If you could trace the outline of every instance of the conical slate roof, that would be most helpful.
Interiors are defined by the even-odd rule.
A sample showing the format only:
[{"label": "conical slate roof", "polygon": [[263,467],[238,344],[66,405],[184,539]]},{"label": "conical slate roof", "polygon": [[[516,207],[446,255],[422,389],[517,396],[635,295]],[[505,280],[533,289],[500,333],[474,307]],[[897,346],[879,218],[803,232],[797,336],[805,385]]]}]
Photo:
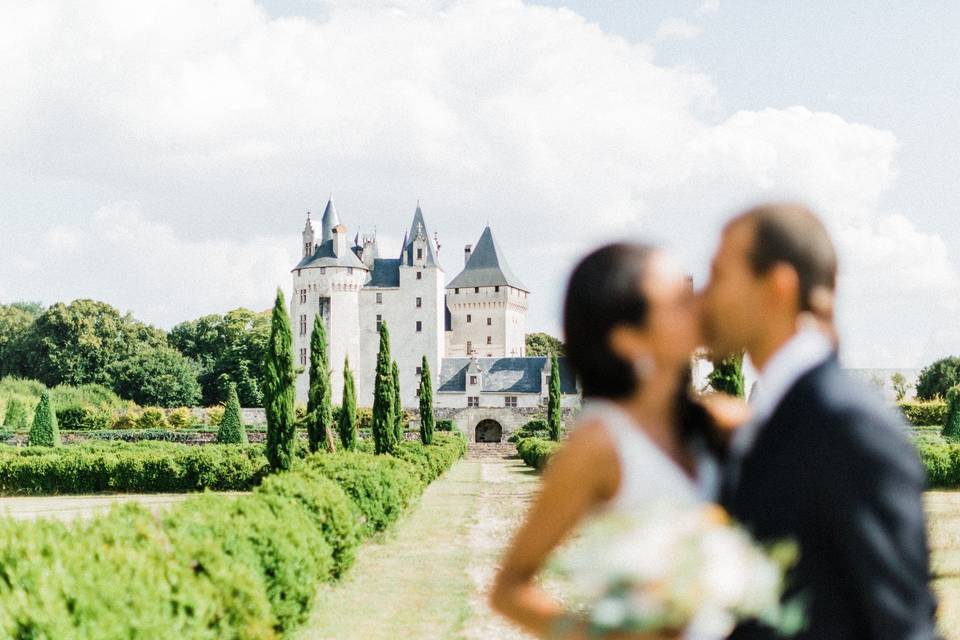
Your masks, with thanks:
[{"label": "conical slate roof", "polygon": [[463,270],[447,285],[446,289],[457,288],[481,287],[494,286],[510,286],[528,292],[528,288],[514,275],[506,261],[488,225],[484,230]]},{"label": "conical slate roof", "polygon": [[416,239],[419,227],[422,227],[424,236],[427,240],[426,245],[426,250],[425,263],[427,267],[439,266],[436,259],[434,248],[429,236],[422,211],[418,202],[411,225],[410,231],[405,234],[401,254],[401,261],[409,266],[413,266],[413,259],[414,253],[411,247],[412,243]]},{"label": "conical slate roof", "polygon": [[332,239],[332,229],[340,224],[340,220],[331,198],[329,199],[323,214],[321,226],[322,226],[322,233],[321,242],[325,242]]}]

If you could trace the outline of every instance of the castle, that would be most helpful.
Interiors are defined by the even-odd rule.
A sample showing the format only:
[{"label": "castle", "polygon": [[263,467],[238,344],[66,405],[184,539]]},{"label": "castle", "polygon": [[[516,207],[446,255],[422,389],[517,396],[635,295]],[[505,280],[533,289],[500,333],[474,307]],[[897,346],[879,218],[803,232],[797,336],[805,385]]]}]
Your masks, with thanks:
[{"label": "castle", "polygon": [[[310,337],[316,314],[323,319],[328,337],[334,402],[340,401],[345,358],[354,372],[358,406],[372,406],[380,323],[386,321],[391,338],[391,356],[398,363],[402,405],[406,408],[417,408],[422,359],[425,355],[434,378],[434,402],[440,415],[457,413],[470,429],[470,436],[498,441],[525,417],[540,410],[548,392],[549,358],[526,357],[525,340],[529,290],[511,270],[488,225],[474,246],[465,246],[463,268],[448,284],[439,261],[439,242],[430,236],[419,202],[397,258],[386,258],[379,255],[376,236],[355,234],[352,243],[331,199],[325,207],[318,237],[309,213],[302,233],[301,260],[293,269],[293,290],[290,305],[296,363],[305,369],[296,381],[297,402],[307,402]],[[564,407],[578,404],[577,386],[565,363],[560,363]]]}]

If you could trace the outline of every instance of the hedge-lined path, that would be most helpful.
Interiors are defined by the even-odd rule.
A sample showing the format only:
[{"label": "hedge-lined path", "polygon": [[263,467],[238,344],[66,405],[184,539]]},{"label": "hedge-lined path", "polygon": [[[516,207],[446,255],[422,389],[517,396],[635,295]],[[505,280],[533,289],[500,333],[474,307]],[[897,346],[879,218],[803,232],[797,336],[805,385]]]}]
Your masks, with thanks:
[{"label": "hedge-lined path", "polygon": [[[155,512],[169,507],[187,498],[192,494],[121,494],[99,495],[30,497],[0,497],[0,517],[11,517],[15,519],[30,520],[41,518],[48,518],[69,521],[79,518],[89,517],[108,511],[113,505],[131,502],[137,502]],[[227,495],[241,495],[241,492],[222,492]]]},{"label": "hedge-lined path", "polygon": [[487,609],[485,595],[501,552],[522,517],[537,486],[538,477],[517,460],[461,460],[449,472],[428,487],[419,504],[383,538],[363,545],[355,565],[341,584],[321,586],[311,618],[298,637],[302,639],[442,639],[455,638],[508,640],[526,638]]}]

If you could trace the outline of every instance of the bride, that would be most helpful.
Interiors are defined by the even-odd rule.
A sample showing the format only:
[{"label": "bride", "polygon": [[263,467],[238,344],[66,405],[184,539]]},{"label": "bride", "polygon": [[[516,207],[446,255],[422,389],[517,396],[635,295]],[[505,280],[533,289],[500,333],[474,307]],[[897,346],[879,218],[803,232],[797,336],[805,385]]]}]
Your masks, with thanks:
[{"label": "bride", "polygon": [[[713,500],[719,483],[718,459],[721,446],[717,420],[733,425],[741,420],[729,406],[709,413],[688,396],[690,358],[699,341],[694,296],[685,274],[665,251],[641,245],[620,243],[602,247],[584,258],[570,277],[564,304],[564,327],[567,357],[581,383],[586,406],[571,434],[546,468],[540,493],[504,557],[491,594],[492,607],[528,631],[542,638],[587,638],[586,622],[565,611],[533,582],[549,555],[580,524],[597,513],[637,512],[662,501],[694,503]],[[636,639],[660,637],[655,635],[633,635]]]}]

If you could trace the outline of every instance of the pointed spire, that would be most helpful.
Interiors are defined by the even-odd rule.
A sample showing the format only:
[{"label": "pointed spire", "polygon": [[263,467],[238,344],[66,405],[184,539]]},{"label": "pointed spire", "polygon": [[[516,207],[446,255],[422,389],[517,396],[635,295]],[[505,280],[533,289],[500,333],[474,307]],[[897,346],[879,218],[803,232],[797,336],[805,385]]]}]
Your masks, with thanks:
[{"label": "pointed spire", "polygon": [[487,226],[473,249],[461,273],[448,284],[446,288],[489,286],[505,285],[529,292],[528,288],[514,275],[492,233],[491,227]]},{"label": "pointed spire", "polygon": [[313,228],[311,218],[311,212],[307,211],[306,223],[305,224],[304,231],[307,232],[312,232]]},{"label": "pointed spire", "polygon": [[404,257],[404,252],[406,251],[408,243],[408,235],[405,231],[403,240],[401,244],[400,260],[403,261]]},{"label": "pointed spire", "polygon": [[328,201],[321,221],[322,231],[321,242],[326,242],[332,239],[332,229],[340,224],[339,217],[332,201],[332,193],[331,197]]}]

